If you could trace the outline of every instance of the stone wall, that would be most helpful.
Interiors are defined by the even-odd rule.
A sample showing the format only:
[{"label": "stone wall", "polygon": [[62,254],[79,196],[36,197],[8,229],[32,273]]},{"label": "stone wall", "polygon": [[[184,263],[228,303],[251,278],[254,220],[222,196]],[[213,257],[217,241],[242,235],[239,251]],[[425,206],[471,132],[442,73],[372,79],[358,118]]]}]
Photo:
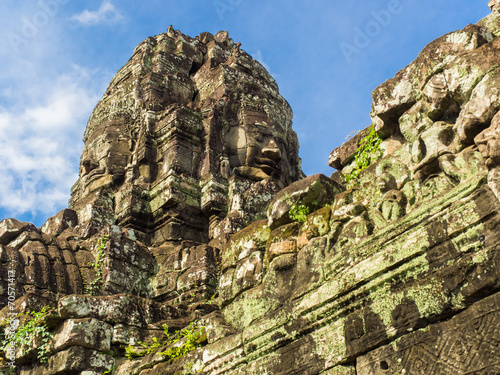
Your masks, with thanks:
[{"label": "stone wall", "polygon": [[[16,367],[2,366],[0,373],[35,374],[331,374],[500,374],[500,99],[499,94],[500,18],[495,1],[490,1],[493,13],[478,23],[439,38],[427,46],[415,61],[373,91],[372,124],[331,153],[329,164],[337,170],[330,178],[321,174],[302,178],[289,109],[272,103],[285,103],[269,75],[224,34],[203,34],[193,40],[170,28],[167,34],[146,40],[114,80],[89,121],[80,177],[73,190],[71,205],[40,228],[10,218],[0,223],[0,263],[3,275],[14,274],[17,280],[1,279],[4,330],[10,325],[9,312],[39,311],[46,305],[54,308],[42,321],[53,335],[44,362],[37,358],[42,345],[36,335],[14,349]],[[210,157],[213,147],[220,147],[221,158]],[[165,324],[177,339],[166,338]],[[244,85],[231,85],[236,75]],[[258,96],[248,103],[248,92]],[[136,130],[119,135],[128,126]]]}]

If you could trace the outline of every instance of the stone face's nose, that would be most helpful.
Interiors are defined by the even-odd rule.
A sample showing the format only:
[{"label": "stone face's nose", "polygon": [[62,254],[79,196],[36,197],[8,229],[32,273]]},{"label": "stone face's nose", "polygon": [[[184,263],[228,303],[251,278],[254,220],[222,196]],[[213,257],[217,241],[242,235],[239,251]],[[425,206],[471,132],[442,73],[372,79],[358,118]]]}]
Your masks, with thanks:
[{"label": "stone face's nose", "polygon": [[267,145],[262,149],[262,153],[264,157],[268,158],[274,161],[277,161],[281,159],[281,152],[274,139],[271,139]]}]

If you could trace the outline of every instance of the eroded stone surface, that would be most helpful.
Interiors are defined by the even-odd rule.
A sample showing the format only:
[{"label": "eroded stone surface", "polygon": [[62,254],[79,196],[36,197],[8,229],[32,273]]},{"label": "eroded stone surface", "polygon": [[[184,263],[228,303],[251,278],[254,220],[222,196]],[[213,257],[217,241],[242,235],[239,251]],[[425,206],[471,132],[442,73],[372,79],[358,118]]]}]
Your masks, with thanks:
[{"label": "eroded stone surface", "polygon": [[500,368],[500,358],[498,354],[498,344],[500,340],[500,333],[498,329],[500,322],[500,295],[496,294],[475,304],[449,321],[432,325],[426,330],[420,330],[407,335],[390,346],[384,346],[358,359],[357,374],[363,375],[374,374],[400,373],[417,374],[455,373],[476,373],[493,374],[498,372]]},{"label": "eroded stone surface", "polygon": [[86,371],[97,373],[102,373],[111,369],[114,364],[114,360],[111,355],[77,346],[73,346],[50,357],[47,364],[38,364],[21,368],[19,374],[26,375],[34,375],[41,374],[54,375],[66,373],[82,373]]},{"label": "eroded stone surface", "polygon": [[54,351],[60,351],[71,346],[79,346],[103,352],[110,351],[112,328],[109,324],[90,318],[85,318],[83,319],[67,319],[55,335],[52,343]]},{"label": "eroded stone surface", "polygon": [[49,218],[41,227],[41,231],[49,235],[57,235],[61,233],[66,229],[75,227],[78,223],[78,219],[77,214],[75,211],[68,209],[64,209],[57,214],[53,217]]},{"label": "eroded stone surface", "polygon": [[32,224],[23,222],[19,222],[18,220],[10,218],[12,219],[5,219],[0,222],[0,243],[3,245],[7,245],[10,241],[14,239],[23,232],[37,232],[36,227]]},{"label": "eroded stone surface", "polygon": [[[0,284],[3,320],[9,315],[9,294],[16,295],[15,312],[41,310],[41,301],[57,308],[58,319],[65,320],[58,326],[48,364],[38,368],[23,368],[22,372],[42,371],[58,374],[65,365],[68,351],[77,351],[75,365],[66,367],[69,372],[84,371],[95,373],[110,369],[77,359],[91,350],[110,351],[122,357],[127,344],[141,347],[140,341],[162,340],[162,324],[168,324],[173,332],[204,316],[208,316],[209,339],[212,343],[235,331],[215,311],[219,280],[220,252],[230,236],[255,220],[266,218],[265,208],[279,190],[302,177],[297,138],[291,127],[292,112],[287,102],[282,98],[272,77],[223,31],[214,36],[206,32],[193,39],[170,27],[166,33],[147,39],[136,48],[131,59],[117,74],[91,116],[85,134],[79,179],[72,189],[71,206],[46,221],[40,230],[30,224],[7,218],[0,223],[0,265],[3,272]],[[257,274],[242,277],[241,288],[250,288]],[[32,349],[16,362],[22,366],[37,353]],[[250,259],[262,264],[263,254],[255,254]]]},{"label": "eroded stone surface", "polygon": [[269,206],[268,211],[268,225],[273,229],[281,225],[289,223],[293,220],[290,216],[290,208],[294,205],[304,205],[311,212],[327,203],[331,203],[335,195],[341,192],[344,188],[329,178],[321,174],[311,176],[307,177],[295,183],[279,192]]}]

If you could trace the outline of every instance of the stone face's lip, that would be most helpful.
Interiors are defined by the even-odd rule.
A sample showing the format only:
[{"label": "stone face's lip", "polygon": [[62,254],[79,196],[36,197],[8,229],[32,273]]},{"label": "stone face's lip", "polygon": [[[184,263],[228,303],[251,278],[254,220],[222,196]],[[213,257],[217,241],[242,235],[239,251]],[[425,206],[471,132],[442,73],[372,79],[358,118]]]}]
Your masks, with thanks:
[{"label": "stone face's lip", "polygon": [[270,166],[274,168],[276,168],[276,162],[273,160],[269,158],[255,158],[256,165],[259,166],[263,165]]},{"label": "stone face's lip", "polygon": [[276,172],[276,168],[271,167],[266,165],[260,165],[262,166],[258,166],[263,172],[269,175],[272,175],[275,170]]},{"label": "stone face's lip", "polygon": [[96,169],[88,173],[87,178],[86,185],[87,185],[105,175],[105,170],[103,169]]},{"label": "stone face's lip", "polygon": [[279,172],[279,168],[277,163],[273,160],[268,158],[256,158],[255,161],[255,166],[260,169],[265,173],[271,176],[275,173]]}]

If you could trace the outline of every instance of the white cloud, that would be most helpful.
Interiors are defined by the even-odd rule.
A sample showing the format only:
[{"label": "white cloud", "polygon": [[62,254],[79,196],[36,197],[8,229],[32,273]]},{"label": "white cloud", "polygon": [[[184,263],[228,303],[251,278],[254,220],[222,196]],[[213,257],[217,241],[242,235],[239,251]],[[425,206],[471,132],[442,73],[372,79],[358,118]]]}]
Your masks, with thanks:
[{"label": "white cloud", "polygon": [[85,10],[81,13],[74,16],[70,18],[80,23],[85,26],[89,26],[94,25],[105,23],[114,23],[124,18],[123,17],[120,11],[112,4],[110,0],[104,0],[97,11],[93,11]]},{"label": "white cloud", "polygon": [[99,99],[97,94],[87,87],[88,74],[84,69],[76,68],[72,73],[59,76],[48,86],[43,87],[45,94],[39,104],[21,109],[11,108],[0,108],[0,208],[15,216],[26,213],[52,215],[62,207],[66,207],[71,187],[78,177],[79,156],[83,147],[82,135],[90,112]]},{"label": "white cloud", "polygon": [[[31,38],[24,38],[23,44],[16,50],[5,37],[0,42],[0,220],[6,217],[16,217],[23,220],[33,221],[40,226],[46,218],[55,214],[61,209],[67,207],[71,187],[78,177],[79,159],[83,146],[82,137],[90,114],[112,76],[111,72],[94,65],[91,71],[75,64],[79,56],[65,47],[72,36],[71,29],[64,32],[67,22],[63,18],[62,0],[58,12],[51,13],[46,25],[38,27],[38,33]],[[29,0],[21,10],[12,3],[12,13],[16,18],[8,26],[0,25],[0,30],[16,33],[24,37],[22,20],[26,19],[31,22],[45,9],[38,4],[56,3],[50,1]],[[98,11],[109,20],[120,17],[119,12],[106,0]]]}]

